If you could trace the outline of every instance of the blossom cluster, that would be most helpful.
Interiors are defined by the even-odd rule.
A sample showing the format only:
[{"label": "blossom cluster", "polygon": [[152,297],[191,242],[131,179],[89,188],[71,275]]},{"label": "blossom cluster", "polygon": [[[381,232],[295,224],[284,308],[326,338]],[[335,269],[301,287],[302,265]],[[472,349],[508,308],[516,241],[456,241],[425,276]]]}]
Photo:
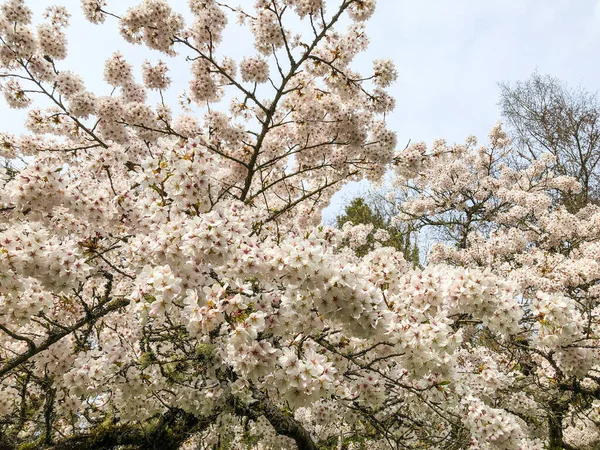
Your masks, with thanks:
[{"label": "blossom cluster", "polygon": [[[507,293],[507,302],[496,313],[483,303],[481,316],[476,308],[460,311],[467,320],[480,320],[499,335],[496,361],[507,360],[505,370],[496,363],[495,378],[509,379],[516,390],[532,384],[541,390],[527,389],[534,406],[524,416],[542,418],[547,408],[564,401],[561,419],[552,427],[564,429],[567,420],[580,421],[590,413],[589,405],[572,404],[573,382],[588,385],[591,393],[597,388],[596,365],[599,349],[595,337],[599,329],[598,315],[599,307],[598,224],[600,209],[591,203],[574,208],[565,200],[577,195],[581,187],[576,179],[553,173],[554,156],[543,155],[526,166],[512,167],[513,149],[502,127],[497,124],[490,133],[490,145],[478,147],[471,137],[464,145],[449,146],[443,141],[436,141],[429,150],[423,143],[411,146],[396,157],[396,184],[403,194],[396,205],[400,213],[395,219],[398,223],[407,222],[425,232],[443,230],[428,254],[429,263],[446,263],[455,267],[482,268],[509,281],[514,287],[501,287],[497,293]],[[475,329],[468,332],[470,342],[490,339]],[[473,291],[479,302],[481,293],[465,285],[455,293],[460,296]],[[508,398],[498,394],[497,401],[504,402],[506,410],[512,411]],[[491,432],[495,429],[486,423],[484,428]],[[498,439],[491,434],[486,440]],[[482,374],[487,370],[473,369]]]},{"label": "blossom cluster", "polygon": [[[393,110],[394,100],[384,91],[399,75],[390,60],[375,60],[371,77],[350,69],[356,56],[368,46],[364,23],[374,12],[375,0],[347,0],[335,5],[319,0],[259,0],[248,11],[210,0],[190,0],[188,17],[174,10],[166,0],[145,0],[117,15],[104,0],[82,0],[84,15],[96,24],[115,19],[125,40],[174,56],[182,49],[190,63],[189,88],[180,98],[185,110],[180,115],[165,103],[150,107],[148,89],[168,93],[171,81],[165,61],[144,61],[139,81],[134,66],[118,51],[105,62],[103,75],[113,94],[95,95],[76,72],[63,68],[69,13],[63,8],[48,8],[42,24],[33,27],[33,11],[21,0],[7,0],[0,9],[0,62],[5,100],[12,108],[27,108],[26,136],[0,135],[0,432],[13,444],[33,444],[41,436],[66,447],[89,433],[110,434],[113,423],[129,437],[141,429],[178,440],[244,448],[287,448],[316,441],[351,449],[357,442],[379,450],[394,443],[411,447],[450,448],[466,444],[485,449],[540,449],[556,420],[543,414],[558,404],[565,424],[589,424],[598,404],[568,400],[597,393],[598,328],[600,208],[591,205],[576,212],[558,206],[561,193],[577,191],[576,181],[552,174],[546,157],[518,170],[507,166],[510,144],[501,126],[492,129],[489,146],[477,148],[474,138],[452,148],[440,139],[430,150],[418,143],[395,155],[396,137],[381,116]],[[446,228],[448,241],[433,246],[427,267],[413,269],[396,249],[385,246],[390,234],[367,225],[347,225],[340,231],[320,224],[321,212],[340,185],[357,179],[381,181],[391,163],[397,170],[396,186],[407,194],[396,220]],[[256,54],[234,61],[218,48],[233,9],[253,32]],[[291,25],[304,20],[307,32],[295,37]],[[353,251],[368,238],[376,243],[363,254]],[[32,107],[35,94],[51,105]],[[212,106],[227,96],[230,109]],[[337,22],[344,16],[350,26],[340,32]]]}]

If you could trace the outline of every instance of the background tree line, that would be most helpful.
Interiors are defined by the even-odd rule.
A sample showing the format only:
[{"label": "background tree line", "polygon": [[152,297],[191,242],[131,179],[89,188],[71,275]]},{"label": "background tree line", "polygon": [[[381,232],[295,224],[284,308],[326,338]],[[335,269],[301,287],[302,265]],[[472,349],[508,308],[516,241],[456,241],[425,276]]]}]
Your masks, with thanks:
[{"label": "background tree line", "polygon": [[[556,174],[573,177],[581,183],[581,192],[557,194],[556,202],[573,214],[589,204],[600,204],[600,103],[596,92],[592,92],[580,86],[574,87],[555,77],[535,72],[525,81],[499,82],[500,94],[498,104],[505,127],[511,139],[514,151],[506,162],[511,167],[519,169],[530,164],[546,154],[550,154],[555,158],[551,168]],[[414,266],[419,264],[419,247],[423,247],[423,243],[419,244],[419,231],[427,225],[415,222],[409,226],[395,224],[393,219],[398,213],[398,198],[389,201],[390,196],[374,189],[349,202],[336,220],[336,225],[339,229],[346,223],[373,225],[374,230],[382,229],[390,233],[390,240],[386,244],[401,251]],[[435,236],[446,240],[457,240],[449,229],[442,231],[438,229]],[[363,246],[356,251],[363,256],[373,244],[373,239],[371,234]],[[423,248],[420,253],[426,253]]]}]

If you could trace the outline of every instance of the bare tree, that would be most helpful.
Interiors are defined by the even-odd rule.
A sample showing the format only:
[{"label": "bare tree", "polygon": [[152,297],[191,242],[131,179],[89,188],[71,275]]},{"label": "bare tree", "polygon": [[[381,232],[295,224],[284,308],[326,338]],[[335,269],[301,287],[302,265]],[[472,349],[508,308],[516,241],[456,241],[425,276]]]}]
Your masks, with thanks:
[{"label": "bare tree", "polygon": [[555,156],[556,160],[554,169],[558,174],[572,176],[578,179],[582,186],[581,193],[561,198],[567,208],[574,212],[590,202],[600,202],[600,105],[597,94],[580,87],[573,88],[557,78],[535,72],[528,80],[511,83],[506,82],[500,83],[501,93],[499,104],[502,114],[506,121],[522,162],[531,162],[537,159],[544,153],[550,153]]}]

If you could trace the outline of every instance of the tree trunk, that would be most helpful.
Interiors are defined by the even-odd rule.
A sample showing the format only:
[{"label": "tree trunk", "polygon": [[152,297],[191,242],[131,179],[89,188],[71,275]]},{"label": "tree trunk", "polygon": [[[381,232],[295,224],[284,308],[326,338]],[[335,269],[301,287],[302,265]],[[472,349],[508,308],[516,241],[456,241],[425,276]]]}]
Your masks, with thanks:
[{"label": "tree trunk", "polygon": [[548,450],[560,450],[564,449],[563,438],[563,421],[565,408],[558,402],[554,401],[549,404],[550,412],[549,410],[548,422],[549,444]]}]

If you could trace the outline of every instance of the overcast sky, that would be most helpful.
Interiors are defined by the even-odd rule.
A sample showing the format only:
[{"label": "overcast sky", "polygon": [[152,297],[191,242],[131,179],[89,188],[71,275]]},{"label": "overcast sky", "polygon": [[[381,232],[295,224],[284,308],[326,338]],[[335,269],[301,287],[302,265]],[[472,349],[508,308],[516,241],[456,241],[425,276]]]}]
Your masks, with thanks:
[{"label": "overcast sky", "polygon": [[[397,109],[388,119],[391,128],[397,132],[401,147],[409,140],[430,142],[440,136],[451,142],[459,142],[472,133],[484,140],[490,127],[499,119],[497,82],[525,80],[534,70],[557,77],[574,86],[582,86],[594,92],[600,88],[598,75],[600,42],[600,0],[378,0],[377,11],[368,24],[367,31],[371,39],[370,49],[356,61],[354,68],[365,73],[370,72],[372,59],[386,57],[394,60],[399,72],[399,80],[390,90],[397,100]],[[165,58],[157,53],[127,44],[118,34],[117,25],[113,19],[100,26],[91,25],[83,19],[78,0],[28,0],[29,4],[39,16],[45,7],[52,4],[63,4],[72,11],[72,24],[68,31],[69,43],[69,58],[59,64],[59,68],[72,70],[84,76],[87,88],[98,94],[110,92],[102,80],[103,62],[114,51],[119,50],[138,68],[144,59]],[[222,51],[235,58],[254,53],[250,34],[232,22],[226,30]],[[9,109],[0,102],[0,113],[3,120],[0,130],[16,133],[22,131],[23,113]],[[170,94],[175,97],[185,88],[188,77],[187,66],[181,59],[167,60],[172,67],[174,83]],[[365,187],[350,186],[334,198],[332,206],[326,210],[325,221],[339,211],[341,203]],[[120,13],[140,0],[109,0],[109,9]],[[187,17],[186,0],[172,0],[173,6]],[[232,0],[233,5],[251,6],[253,0]]]}]

